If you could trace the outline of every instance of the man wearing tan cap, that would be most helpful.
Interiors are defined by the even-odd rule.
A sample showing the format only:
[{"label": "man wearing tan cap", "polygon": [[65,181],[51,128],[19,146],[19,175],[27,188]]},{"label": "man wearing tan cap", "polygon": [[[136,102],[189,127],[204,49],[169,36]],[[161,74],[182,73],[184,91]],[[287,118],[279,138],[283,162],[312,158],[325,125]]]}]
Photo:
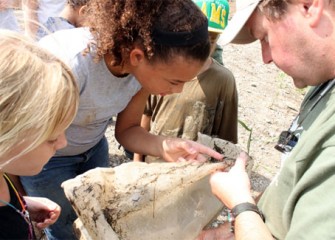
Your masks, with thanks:
[{"label": "man wearing tan cap", "polygon": [[296,87],[301,88],[311,86],[302,103],[300,111],[289,128],[281,133],[276,149],[283,153],[283,160],[281,169],[273,181],[265,191],[257,203],[252,197],[250,191],[250,182],[245,171],[246,154],[242,155],[238,158],[234,167],[228,172],[217,172],[213,174],[210,181],[213,193],[230,209],[228,217],[230,223],[224,224],[220,228],[204,231],[198,239],[247,239],[259,240],[268,239],[335,239],[334,227],[335,223],[335,173],[335,91],[334,87],[335,81],[335,0],[237,0],[237,11],[232,20],[224,32],[221,40],[221,44],[234,43],[245,44],[259,39],[261,44],[263,61],[267,64],[272,62],[287,74],[291,76]]}]

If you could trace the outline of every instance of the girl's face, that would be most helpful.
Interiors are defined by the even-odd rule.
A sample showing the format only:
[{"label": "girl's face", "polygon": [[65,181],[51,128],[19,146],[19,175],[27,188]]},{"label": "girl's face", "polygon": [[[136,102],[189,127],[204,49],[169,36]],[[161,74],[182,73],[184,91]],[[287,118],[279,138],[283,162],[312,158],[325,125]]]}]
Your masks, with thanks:
[{"label": "girl's face", "polygon": [[[32,150],[6,164],[2,167],[1,171],[4,172],[20,176],[30,176],[38,174],[42,169],[43,167],[55,153],[59,149],[63,148],[67,145],[67,141],[65,135],[65,126],[60,126],[51,137]],[[25,142],[13,147],[13,150],[1,158],[1,164],[5,163],[7,159],[8,160],[19,154],[27,148],[30,143],[28,138]]]},{"label": "girl's face", "polygon": [[133,67],[131,72],[135,76],[145,90],[146,89],[150,94],[162,95],[162,96],[174,93],[179,93],[183,90],[183,86],[186,82],[190,81],[196,77],[200,71],[204,63],[202,62],[191,60],[180,56],[176,56],[171,62],[167,63],[159,62],[151,63],[144,58],[140,61]]}]

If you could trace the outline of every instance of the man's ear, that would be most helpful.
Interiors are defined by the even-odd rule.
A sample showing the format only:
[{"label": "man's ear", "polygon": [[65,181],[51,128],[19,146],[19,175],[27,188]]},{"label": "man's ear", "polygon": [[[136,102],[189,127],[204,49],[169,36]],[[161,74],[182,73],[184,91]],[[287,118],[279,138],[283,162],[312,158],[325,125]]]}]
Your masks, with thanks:
[{"label": "man's ear", "polygon": [[324,8],[324,0],[311,0],[311,2],[306,4],[305,7],[309,9],[307,11],[309,18],[309,25],[313,28],[317,26],[320,22]]},{"label": "man's ear", "polygon": [[129,57],[129,61],[132,66],[137,66],[142,63],[145,59],[146,58],[143,51],[139,48],[136,47],[132,50],[131,51]]}]

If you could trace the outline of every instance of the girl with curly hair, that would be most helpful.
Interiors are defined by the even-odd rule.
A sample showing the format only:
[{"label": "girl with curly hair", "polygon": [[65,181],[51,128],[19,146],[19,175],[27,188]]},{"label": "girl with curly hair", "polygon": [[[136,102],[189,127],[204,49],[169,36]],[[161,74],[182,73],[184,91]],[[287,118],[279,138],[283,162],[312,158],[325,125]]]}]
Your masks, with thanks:
[{"label": "girl with curly hair", "polygon": [[192,141],[153,135],[140,127],[140,121],[149,93],[163,95],[181,92],[184,84],[194,78],[201,70],[210,53],[207,18],[191,0],[95,0],[88,3],[85,27],[59,31],[40,40],[40,44],[64,60],[71,68],[77,79],[80,89],[80,104],[77,116],[67,131],[68,146],[57,152],[40,174],[33,177],[21,177],[25,189],[29,194],[48,197],[62,206],[62,213],[58,221],[50,228],[52,237],[59,239],[76,239],[71,228],[76,216],[61,188],[61,183],[96,167],[109,167],[108,143],[105,136],[105,132],[112,116],[117,116],[115,127],[115,136],[121,145],[130,151],[159,157],[167,161],[206,160],[204,154],[219,159],[223,156],[209,148]]}]

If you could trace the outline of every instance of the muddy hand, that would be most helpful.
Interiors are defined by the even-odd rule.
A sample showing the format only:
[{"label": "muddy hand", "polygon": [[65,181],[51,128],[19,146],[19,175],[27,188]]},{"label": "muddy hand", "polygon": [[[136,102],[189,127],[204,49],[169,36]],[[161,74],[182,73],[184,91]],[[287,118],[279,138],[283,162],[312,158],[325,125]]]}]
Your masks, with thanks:
[{"label": "muddy hand", "polygon": [[168,138],[163,141],[163,152],[164,150],[163,156],[165,160],[170,162],[183,161],[197,161],[204,162],[209,158],[207,157],[212,157],[218,160],[224,158],[221,154],[206,146],[196,142],[179,138]]},{"label": "muddy hand", "polygon": [[210,182],[213,194],[217,196],[228,208],[231,208],[242,202],[249,202],[254,203],[251,193],[250,181],[247,173],[245,167],[248,159],[248,155],[243,151],[236,160],[235,164],[229,172],[223,172],[219,171],[212,174],[210,180]]}]

